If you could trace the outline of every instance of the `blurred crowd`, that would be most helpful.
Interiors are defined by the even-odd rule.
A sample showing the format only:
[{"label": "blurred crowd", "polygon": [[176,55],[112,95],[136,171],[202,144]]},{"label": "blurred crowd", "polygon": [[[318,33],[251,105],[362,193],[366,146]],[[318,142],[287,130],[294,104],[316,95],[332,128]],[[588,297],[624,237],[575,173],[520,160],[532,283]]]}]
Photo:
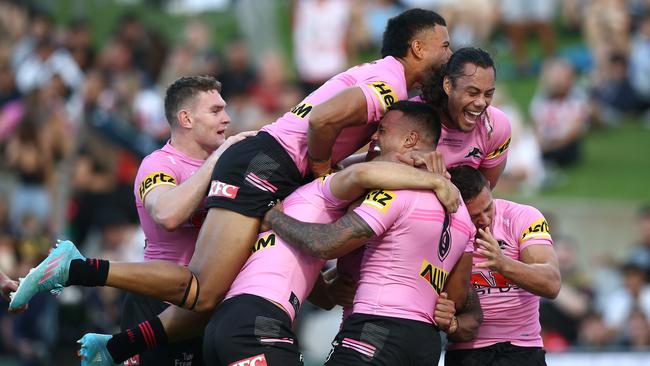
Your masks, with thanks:
[{"label": "blurred crowd", "polygon": [[[498,66],[498,77],[519,77],[539,80],[537,91],[527,110],[522,112],[503,86],[499,86],[494,103],[509,116],[513,129],[508,165],[497,190],[533,194],[556,181],[563,171],[581,163],[583,138],[594,128],[615,128],[624,117],[637,116],[641,124],[650,119],[650,0],[595,0],[591,1],[449,0],[296,0],[291,2],[291,58],[282,51],[277,1],[231,1],[226,10],[237,20],[237,37],[217,45],[214,31],[198,17],[187,16],[178,41],[172,42],[134,13],[123,12],[106,41],[98,44],[88,19],[80,18],[64,24],[55,21],[50,9],[30,6],[21,1],[0,0],[0,269],[16,279],[45,257],[55,238],[70,237],[87,255],[126,261],[141,261],[144,238],[137,221],[132,185],[140,159],[165,143],[169,133],[163,110],[163,90],[180,75],[214,74],[223,84],[223,93],[232,122],[228,134],[260,128],[297,104],[307,93],[335,74],[359,62],[376,58],[386,20],[410,6],[438,10],[448,21],[453,46],[478,45],[496,53],[497,59],[512,54],[510,63]],[[572,346],[650,348],[650,207],[639,213],[641,241],[625,264],[604,263],[602,271],[582,272],[576,267],[576,242],[551,223],[563,276],[563,288],[557,300],[542,303],[541,316],[547,350],[561,352]],[[45,365],[56,345],[74,346],[74,341],[87,331],[112,333],[118,323],[122,293],[108,288],[76,290],[70,287],[58,298],[44,295],[34,298],[27,313],[10,317],[0,309],[0,352],[18,355],[25,365]],[[559,48],[557,30],[584,38],[583,44]],[[531,37],[538,37],[542,56],[528,54]]]}]

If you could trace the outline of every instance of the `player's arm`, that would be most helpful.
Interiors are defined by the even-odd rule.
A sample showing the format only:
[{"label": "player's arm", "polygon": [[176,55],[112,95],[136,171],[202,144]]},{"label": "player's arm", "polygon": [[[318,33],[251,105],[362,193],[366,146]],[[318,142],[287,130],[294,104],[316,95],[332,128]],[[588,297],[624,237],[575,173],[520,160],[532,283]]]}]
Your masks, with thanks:
[{"label": "player's arm", "polygon": [[466,303],[470,280],[472,265],[472,252],[464,252],[450,273],[446,282],[444,290],[448,294],[448,298],[453,301],[456,307],[456,312],[462,311]]},{"label": "player's arm", "polygon": [[332,309],[335,305],[348,306],[352,305],[356,291],[357,283],[345,275],[338,275],[336,266],[320,274],[308,298],[311,303],[323,309],[328,310]]},{"label": "player's arm", "polygon": [[507,158],[505,158],[502,162],[497,165],[493,167],[485,167],[483,166],[479,167],[479,170],[490,183],[490,189],[494,189],[498,181],[506,166]]},{"label": "player's arm", "polygon": [[[449,338],[456,342],[465,342],[473,340],[476,336],[479,328],[483,320],[483,314],[478,296],[471,285],[469,285],[466,302],[459,313],[455,314],[450,321],[450,326],[445,329]],[[439,325],[438,317],[443,315],[438,315],[438,306],[436,309],[436,319]]]},{"label": "player's arm", "polygon": [[284,240],[291,245],[308,254],[323,259],[332,259],[337,258],[357,248],[376,235],[373,230],[359,215],[353,212],[349,212],[334,223],[324,224],[306,223],[295,219],[273,208],[267,214],[265,220],[269,222],[274,231]]},{"label": "player's arm", "polygon": [[188,179],[181,184],[176,186],[172,185],[160,185],[154,188],[143,197],[143,202],[146,209],[156,223],[157,224],[169,231],[173,231],[189,219],[205,196],[207,191],[213,169],[217,161],[223,152],[231,145],[249,136],[256,134],[256,131],[247,131],[230,137],[215,151],[211,154],[197,171]]},{"label": "player's arm", "polygon": [[561,285],[561,279],[557,257],[551,245],[529,245],[520,252],[520,260],[516,260],[504,255],[488,227],[487,230],[479,229],[476,241],[478,247],[476,252],[485,257],[487,261],[477,264],[477,267],[490,269],[498,272],[520,287],[534,294],[552,299],[558,295]]},{"label": "player's arm", "polygon": [[331,156],[334,143],[341,130],[346,127],[357,125],[361,125],[367,122],[367,105],[366,98],[360,87],[350,87],[321,104],[314,106],[309,117],[308,140],[308,153],[312,170],[315,176],[320,176],[330,171],[331,167]]},{"label": "player's arm", "polygon": [[330,185],[331,192],[336,197],[343,200],[353,200],[364,194],[366,190],[379,187],[386,189],[430,189],[434,191],[443,205],[451,212],[455,212],[460,204],[460,194],[452,183],[441,175],[422,170],[400,163],[375,161],[373,162],[361,163],[353,165],[339,172],[333,176]]}]

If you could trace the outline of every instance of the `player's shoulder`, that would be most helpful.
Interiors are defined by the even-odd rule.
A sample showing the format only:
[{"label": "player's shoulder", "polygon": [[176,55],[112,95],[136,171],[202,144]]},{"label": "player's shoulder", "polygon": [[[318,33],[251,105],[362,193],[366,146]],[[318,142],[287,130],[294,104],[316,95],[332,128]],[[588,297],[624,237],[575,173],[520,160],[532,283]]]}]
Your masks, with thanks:
[{"label": "player's shoulder", "polygon": [[540,210],[530,205],[504,200],[495,200],[497,207],[497,212],[500,212],[504,219],[504,222],[508,221],[512,223],[513,227],[521,239],[526,239],[528,236],[540,234],[549,234],[549,226],[544,216]]},{"label": "player's shoulder", "polygon": [[[405,83],[403,67],[399,61],[392,57],[389,56],[382,59],[375,60],[367,63],[361,64],[351,68],[347,71],[350,75],[355,76],[358,82],[363,82],[382,81],[395,84],[399,82]],[[391,85],[395,87],[398,85]]]},{"label": "player's shoulder", "polygon": [[509,119],[505,113],[500,109],[494,106],[490,105],[487,109],[488,116],[490,120],[490,123],[494,131],[492,132],[496,135],[505,134],[510,135],[511,125]]}]

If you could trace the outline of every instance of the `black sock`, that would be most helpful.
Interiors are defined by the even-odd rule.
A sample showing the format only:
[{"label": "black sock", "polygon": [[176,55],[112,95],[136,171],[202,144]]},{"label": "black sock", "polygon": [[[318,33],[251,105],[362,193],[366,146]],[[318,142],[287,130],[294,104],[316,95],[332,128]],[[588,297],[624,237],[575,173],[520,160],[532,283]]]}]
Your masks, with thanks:
[{"label": "black sock", "polygon": [[109,261],[98,259],[88,259],[84,260],[80,259],[75,259],[71,261],[69,269],[69,277],[66,286],[74,285],[78,285],[91,287],[98,286],[105,286],[108,274],[109,266]]},{"label": "black sock", "polygon": [[165,330],[159,318],[155,317],[123,332],[115,335],[107,342],[107,349],[115,363],[122,363],[129,358],[141,353],[146,350],[162,346],[167,344],[168,340]]}]

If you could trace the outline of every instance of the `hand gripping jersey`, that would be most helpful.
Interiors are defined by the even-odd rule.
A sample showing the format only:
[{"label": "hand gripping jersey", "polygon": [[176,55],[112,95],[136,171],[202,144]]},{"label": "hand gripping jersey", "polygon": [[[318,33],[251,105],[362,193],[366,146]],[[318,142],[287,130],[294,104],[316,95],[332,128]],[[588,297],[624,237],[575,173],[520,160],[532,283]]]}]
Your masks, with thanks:
[{"label": "hand gripping jersey", "polygon": [[291,157],[304,177],[308,170],[307,141],[307,133],[309,122],[309,115],[314,106],[326,101],[345,89],[354,86],[360,87],[366,97],[367,109],[367,124],[345,128],[341,132],[337,138],[333,147],[332,162],[336,163],[352,154],[369,142],[370,138],[377,128],[378,122],[390,105],[398,101],[407,99],[407,88],[402,64],[391,56],[382,59],[354,67],[333,77],[308,96],[299,104],[290,111],[286,113],[275,122],[262,128],[276,139],[284,148]]},{"label": "hand gripping jersey", "polygon": [[[325,261],[301,252],[286,243],[272,231],[267,231],[259,235],[252,248],[252,253],[230,288],[226,298],[230,298],[242,294],[250,294],[259,296],[281,305],[293,321],[300,306],[311,291]],[[283,203],[283,210],[287,215],[306,222],[319,223],[330,223],[335,221],[343,215],[350,202],[338,199],[331,194],[330,187],[331,175],[327,175],[299,188],[286,198]]]},{"label": "hand gripping jersey", "polygon": [[441,136],[436,150],[442,153],[447,167],[451,167],[459,165],[467,165],[477,168],[483,167],[490,168],[498,165],[504,161],[507,157],[511,136],[511,128],[510,123],[506,115],[496,107],[489,106],[483,115],[482,120],[471,132],[449,129],[443,124]]},{"label": "hand gripping jersey", "polygon": [[[478,336],[472,342],[458,343],[451,344],[448,349],[482,348],[501,342],[510,342],[514,345],[525,347],[543,347],[542,340],[540,335],[539,308],[539,296],[532,294],[525,290],[518,287],[502,275],[487,268],[479,268],[473,267],[472,282],[476,289],[483,311],[484,319],[479,329]],[[522,250],[531,245],[552,245],[552,240],[547,222],[539,211],[533,207],[495,198],[495,212],[493,228],[493,236],[498,242],[504,254],[511,258],[518,260]],[[483,262],[484,258],[475,253],[473,260],[474,265]]]},{"label": "hand gripping jersey", "polygon": [[174,262],[184,266],[188,265],[193,253],[200,228],[207,212],[204,207],[205,201],[201,203],[189,220],[173,231],[168,231],[156,224],[144,206],[144,201],[147,194],[155,188],[162,185],[175,186],[179,185],[189,178],[205,161],[191,158],[174,148],[169,141],[165,146],[145,157],[140,166],[134,184],[134,192],[137,211],[145,235],[146,241],[144,256],[145,260],[165,260]]},{"label": "hand gripping jersey", "polygon": [[353,306],[353,313],[387,316],[433,323],[433,313],[439,294],[443,289],[448,276],[464,252],[472,252],[475,229],[465,206],[461,206],[456,214],[446,215],[444,209],[433,192],[417,190],[376,190],[367,194],[365,200],[354,212],[361,216],[378,236],[367,243],[361,265],[360,278]]}]

